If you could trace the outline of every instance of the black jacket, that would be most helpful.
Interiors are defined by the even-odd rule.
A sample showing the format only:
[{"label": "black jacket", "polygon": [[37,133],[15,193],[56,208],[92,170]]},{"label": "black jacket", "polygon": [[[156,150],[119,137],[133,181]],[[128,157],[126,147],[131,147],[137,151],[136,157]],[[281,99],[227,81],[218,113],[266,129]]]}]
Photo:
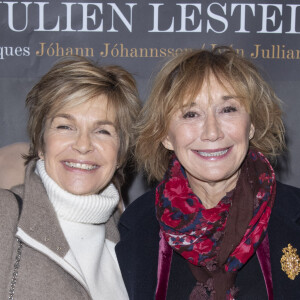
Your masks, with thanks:
[{"label": "black jacket", "polygon": [[[134,201],[126,210],[122,216],[119,225],[121,240],[116,247],[116,251],[122,273],[129,296],[131,300],[149,300],[154,298],[156,288],[158,256],[159,234],[159,226],[155,214],[155,190],[153,189]],[[274,296],[274,300],[300,300],[300,274],[293,280],[289,279],[287,275],[281,270],[280,260],[283,254],[282,249],[290,243],[297,251],[300,258],[300,189],[282,184],[277,182],[276,198],[268,228]],[[238,300],[261,300],[268,299],[263,275],[256,255],[254,255],[238,273],[236,284],[239,288]],[[185,260],[179,255],[174,252],[172,260],[167,299],[178,300],[188,299],[189,295],[195,284],[195,280]]]}]

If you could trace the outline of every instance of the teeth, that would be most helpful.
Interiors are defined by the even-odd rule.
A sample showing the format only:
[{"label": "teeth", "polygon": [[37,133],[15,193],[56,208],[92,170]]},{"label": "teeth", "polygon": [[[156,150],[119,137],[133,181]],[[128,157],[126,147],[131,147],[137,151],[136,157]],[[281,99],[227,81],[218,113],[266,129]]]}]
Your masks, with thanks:
[{"label": "teeth", "polygon": [[197,151],[201,156],[210,157],[220,156],[223,155],[228,152],[228,149],[226,149],[226,150],[214,152],[207,152]]},{"label": "teeth", "polygon": [[66,165],[70,167],[75,168],[87,170],[92,170],[98,167],[96,165],[84,164],[79,163],[65,162]]}]

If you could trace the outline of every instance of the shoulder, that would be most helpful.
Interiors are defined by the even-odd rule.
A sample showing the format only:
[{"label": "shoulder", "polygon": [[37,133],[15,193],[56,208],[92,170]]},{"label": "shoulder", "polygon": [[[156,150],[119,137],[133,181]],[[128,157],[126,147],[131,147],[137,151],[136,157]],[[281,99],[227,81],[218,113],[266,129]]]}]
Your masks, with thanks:
[{"label": "shoulder", "polygon": [[276,197],[274,207],[274,211],[282,216],[296,221],[298,218],[300,223],[300,190],[299,188],[288,185],[282,183],[277,181],[276,186]]},{"label": "shoulder", "polygon": [[9,188],[15,185],[20,184],[24,182],[24,173],[25,169],[24,160],[22,155],[28,153],[29,145],[26,143],[16,143],[0,148],[0,187],[5,188]]},{"label": "shoulder", "polygon": [[8,190],[2,189],[0,189],[0,210],[1,214],[0,221],[0,227],[1,229],[14,227],[17,222],[19,215],[19,208],[17,200],[12,192]]},{"label": "shoulder", "polygon": [[[17,204],[16,198],[15,197],[13,193],[9,190],[4,189],[0,189],[0,206],[3,207],[7,207],[7,209],[14,208]],[[1,211],[2,213],[2,210]]]},{"label": "shoulder", "polygon": [[292,197],[294,199],[299,201],[300,197],[300,188],[295,187],[290,185],[284,184],[278,181],[276,183],[277,187],[276,188],[277,196],[284,196],[288,195]]},{"label": "shoulder", "polygon": [[140,224],[144,220],[155,215],[155,188],[154,188],[144,194],[135,200],[126,208],[124,213],[122,215],[119,223],[128,228],[136,227],[135,226],[135,224]]}]

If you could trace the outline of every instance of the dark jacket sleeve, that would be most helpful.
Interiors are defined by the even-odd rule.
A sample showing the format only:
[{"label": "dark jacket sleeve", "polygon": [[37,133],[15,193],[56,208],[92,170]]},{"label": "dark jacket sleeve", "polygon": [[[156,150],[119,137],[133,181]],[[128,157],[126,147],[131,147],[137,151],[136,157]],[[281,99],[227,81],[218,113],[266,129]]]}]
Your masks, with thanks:
[{"label": "dark jacket sleeve", "polygon": [[159,226],[155,216],[155,210],[154,206],[155,200],[155,190],[151,190],[136,200],[127,208],[121,217],[119,225],[121,240],[116,247],[116,252],[122,274],[129,296],[131,300],[153,300],[156,286],[156,281],[158,254],[159,234]]}]

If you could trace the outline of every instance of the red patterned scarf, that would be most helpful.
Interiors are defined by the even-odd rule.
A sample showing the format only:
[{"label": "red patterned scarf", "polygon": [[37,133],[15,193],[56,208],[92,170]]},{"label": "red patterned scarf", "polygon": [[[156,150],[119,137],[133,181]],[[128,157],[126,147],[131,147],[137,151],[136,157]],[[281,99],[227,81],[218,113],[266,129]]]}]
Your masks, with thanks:
[{"label": "red patterned scarf", "polygon": [[240,175],[235,189],[227,194],[214,208],[207,209],[202,205],[201,201],[193,192],[190,187],[184,170],[175,156],[174,156],[162,182],[158,186],[156,190],[156,208],[157,216],[164,238],[170,246],[187,260],[193,274],[198,281],[189,299],[233,299],[236,292],[234,285],[237,271],[242,267],[255,252],[265,235],[275,196],[276,185],[274,172],[269,162],[261,153],[250,150],[242,166]]}]

